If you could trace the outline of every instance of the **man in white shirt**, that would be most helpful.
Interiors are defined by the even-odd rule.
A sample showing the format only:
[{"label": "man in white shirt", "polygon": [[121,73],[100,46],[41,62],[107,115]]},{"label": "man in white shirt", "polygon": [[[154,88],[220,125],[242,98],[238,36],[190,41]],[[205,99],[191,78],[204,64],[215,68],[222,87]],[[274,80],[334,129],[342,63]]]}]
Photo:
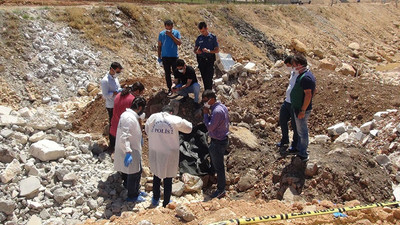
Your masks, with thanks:
[{"label": "man in white shirt", "polygon": [[126,109],[126,112],[122,113],[119,121],[116,136],[116,142],[114,158],[114,168],[118,171],[127,174],[127,181],[128,197],[125,201],[132,202],[141,202],[145,201],[144,197],[148,194],[139,191],[140,187],[140,181],[142,170],[142,135],[141,126],[139,122],[139,117],[144,111],[146,104],[146,100],[142,97],[137,97],[132,103],[131,107]]},{"label": "man in white shirt", "polygon": [[192,132],[192,124],[186,120],[172,114],[174,109],[170,106],[165,106],[162,112],[153,114],[148,119],[145,125],[145,132],[147,133],[149,141],[149,157],[150,171],[154,174],[153,185],[153,191],[152,206],[158,206],[160,197],[160,185],[161,179],[163,179],[164,185],[164,197],[163,206],[166,207],[170,201],[170,198],[172,190],[172,178],[176,176],[178,172],[179,162],[179,150],[180,146],[179,137],[179,132],[188,133]]},{"label": "man in white shirt", "polygon": [[[101,89],[104,100],[105,98],[106,104],[106,109],[108,113],[109,118],[109,122],[111,125],[111,121],[113,114],[114,100],[116,95],[122,90],[120,86],[119,82],[117,78],[120,74],[121,73],[123,68],[122,67],[119,62],[113,62],[110,67],[110,69],[108,73],[102,78],[101,83]],[[115,140],[114,136],[110,135],[109,136],[110,143],[109,146],[115,146]]]},{"label": "man in white shirt", "polygon": [[292,65],[293,56],[289,56],[283,61],[287,67],[289,74],[290,72],[289,84],[286,91],[286,96],[284,101],[280,108],[279,119],[279,124],[281,128],[282,134],[281,142],[277,143],[277,147],[280,147],[281,153],[285,152],[288,147],[289,143],[289,134],[288,123],[290,120],[293,131],[293,139],[291,145],[289,148],[289,154],[295,153],[297,152],[296,148],[298,140],[298,135],[295,122],[294,113],[291,107],[291,103],[290,94],[295,84],[298,74],[293,70]]}]

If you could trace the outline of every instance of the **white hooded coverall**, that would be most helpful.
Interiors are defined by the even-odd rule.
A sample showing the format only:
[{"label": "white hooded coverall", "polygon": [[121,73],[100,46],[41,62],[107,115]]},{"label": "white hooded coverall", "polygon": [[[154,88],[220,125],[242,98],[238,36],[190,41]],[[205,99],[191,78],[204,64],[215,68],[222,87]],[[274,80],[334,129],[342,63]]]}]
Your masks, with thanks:
[{"label": "white hooded coverall", "polygon": [[[121,172],[128,174],[133,174],[139,172],[141,168],[142,154],[142,148],[141,144],[142,134],[140,124],[138,120],[139,116],[136,112],[129,108],[127,108],[125,112],[121,114],[120,120],[119,121],[116,136],[116,141],[114,157],[114,169]],[[125,167],[124,162],[125,157],[127,153],[131,153],[132,157],[132,163],[127,167]]]},{"label": "white hooded coverall", "polygon": [[179,163],[179,132],[188,133],[192,132],[192,124],[186,120],[180,117],[172,115],[166,112],[162,112],[151,115],[148,119],[145,125],[145,132],[147,133],[149,141],[149,163],[151,172],[161,179],[175,177],[178,171]]}]

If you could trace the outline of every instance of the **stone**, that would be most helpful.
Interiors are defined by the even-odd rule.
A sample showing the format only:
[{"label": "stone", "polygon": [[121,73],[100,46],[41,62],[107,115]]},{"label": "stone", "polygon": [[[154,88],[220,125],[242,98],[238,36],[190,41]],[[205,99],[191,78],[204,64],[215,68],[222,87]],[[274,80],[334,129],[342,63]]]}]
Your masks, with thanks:
[{"label": "stone", "polygon": [[251,169],[243,176],[241,176],[238,182],[237,186],[240,192],[241,191],[245,191],[253,187],[255,183],[259,180],[258,179],[256,176],[257,172],[253,169]]},{"label": "stone", "polygon": [[306,45],[297,39],[294,39],[294,37],[291,41],[291,47],[297,51],[301,53],[307,53],[307,49]]},{"label": "stone", "polygon": [[362,133],[367,134],[369,134],[370,130],[373,128],[374,124],[374,122],[372,121],[370,121],[365,123],[360,127],[360,131],[361,129]]},{"label": "stone", "polygon": [[6,128],[4,129],[2,129],[0,133],[1,136],[5,138],[9,138],[14,132],[13,130]]},{"label": "stone", "polygon": [[59,101],[61,100],[60,96],[56,94],[55,94],[51,96],[51,100],[54,101],[58,102]]},{"label": "stone", "polygon": [[331,70],[333,71],[334,69],[335,71],[336,65],[335,63],[330,61],[329,59],[325,58],[319,61],[320,63],[318,68],[322,69]]},{"label": "stone", "polygon": [[201,178],[197,176],[192,175],[187,173],[184,173],[182,176],[182,181],[184,182],[185,186],[185,191],[183,192],[190,193],[196,192],[200,193],[202,189],[203,185],[203,182]]},{"label": "stone", "polygon": [[77,175],[73,172],[69,173],[63,176],[62,180],[64,185],[74,185],[76,184],[78,179]]},{"label": "stone", "polygon": [[297,195],[299,195],[295,188],[291,186],[289,186],[286,190],[283,195],[283,201],[287,202],[292,203],[295,201]]},{"label": "stone", "polygon": [[39,210],[43,209],[43,205],[42,203],[29,200],[27,200],[28,208],[36,210]]},{"label": "stone", "polygon": [[183,182],[179,181],[178,183],[174,183],[172,186],[172,193],[175,197],[176,196],[180,197],[183,193],[185,189],[185,184]]},{"label": "stone", "polygon": [[71,197],[71,193],[69,193],[67,189],[63,188],[60,188],[56,189],[53,193],[53,197],[56,202],[60,204],[64,203],[63,202]]},{"label": "stone", "polygon": [[358,43],[354,42],[352,44],[351,42],[348,46],[350,49],[355,50],[360,50],[360,45]]},{"label": "stone", "polygon": [[34,197],[38,194],[39,190],[42,186],[39,179],[36,177],[32,176],[20,181],[19,185],[20,189],[20,196],[29,198],[33,198]]},{"label": "stone", "polygon": [[32,126],[32,128],[36,130],[40,130],[45,131],[56,127],[57,123],[55,120],[35,120],[37,121],[33,121],[30,125]]},{"label": "stone", "polygon": [[30,118],[34,116],[34,113],[29,108],[25,107],[23,108],[18,111],[19,115],[25,118]]},{"label": "stone", "polygon": [[56,127],[57,129],[62,130],[68,130],[72,128],[72,124],[66,120],[60,119],[62,120],[58,120]]},{"label": "stone", "polygon": [[40,213],[40,217],[44,220],[46,220],[50,218],[51,216],[47,210],[45,209],[43,209]]},{"label": "stone", "polygon": [[53,141],[47,140],[41,140],[31,145],[29,151],[32,156],[41,160],[41,161],[45,161],[56,160],[65,156],[65,148]]},{"label": "stone", "polygon": [[308,163],[305,170],[305,175],[309,177],[312,177],[317,174],[318,170],[317,164],[313,163]]},{"label": "stone", "polygon": [[339,70],[340,73],[344,75],[346,75],[355,76],[356,72],[354,68],[350,65],[346,63],[342,63],[342,67]]},{"label": "stone", "polygon": [[1,176],[1,182],[6,183],[7,183],[10,181],[19,174],[20,174],[22,170],[19,162],[17,159],[13,159],[12,161],[6,168],[2,173]]},{"label": "stone", "polygon": [[2,212],[8,215],[12,215],[14,211],[14,210],[16,207],[16,202],[11,200],[0,200],[0,212]]},{"label": "stone", "polygon": [[324,51],[320,49],[313,49],[313,51],[314,55],[321,59],[324,58]]},{"label": "stone", "polygon": [[258,149],[260,147],[258,138],[248,129],[244,127],[234,126],[230,126],[230,138],[233,144],[239,146],[245,146],[251,149],[252,150]]},{"label": "stone", "polygon": [[280,68],[284,66],[285,65],[283,60],[277,60],[274,65],[273,67],[276,68]]},{"label": "stone", "polygon": [[328,142],[330,140],[329,136],[325,135],[316,135],[314,138],[316,143],[320,143],[320,144]]},{"label": "stone", "polygon": [[194,214],[187,208],[186,207],[182,205],[178,205],[176,209],[175,209],[177,216],[183,219],[184,221],[189,222],[194,220],[195,218]]},{"label": "stone", "polygon": [[394,209],[393,212],[393,217],[398,220],[400,220],[400,209],[396,208],[398,209]]},{"label": "stone", "polygon": [[389,112],[385,111],[383,111],[375,113],[373,117],[376,121],[380,121],[384,119],[384,117],[388,115]]},{"label": "stone", "polygon": [[227,71],[231,70],[232,66],[235,65],[235,62],[230,54],[224,53],[217,53],[216,56],[216,63],[219,69],[224,72],[229,72]]},{"label": "stone", "polygon": [[29,220],[26,225],[42,225],[42,219],[35,215],[33,215]]},{"label": "stone", "polygon": [[82,206],[82,212],[86,214],[89,212],[90,212],[90,208],[88,206],[84,206],[83,208]]},{"label": "stone", "polygon": [[338,135],[342,134],[346,132],[346,126],[344,122],[343,122],[336,124],[328,128],[328,134],[332,136]]},{"label": "stone", "polygon": [[0,105],[0,115],[10,115],[10,114],[13,110],[12,108]]},{"label": "stone", "polygon": [[250,73],[254,73],[256,70],[256,64],[252,62],[248,62],[244,67],[244,70]]},{"label": "stone", "polygon": [[67,214],[68,215],[73,213],[73,208],[69,207],[65,207],[67,208],[63,208],[61,211],[62,214]]},{"label": "stone", "polygon": [[43,96],[42,101],[43,104],[47,104],[51,101],[51,97],[44,97]]},{"label": "stone", "polygon": [[384,166],[389,163],[390,163],[390,160],[388,156],[383,154],[381,154],[374,157],[374,158],[377,163],[382,166]]},{"label": "stone", "polygon": [[223,83],[223,79],[221,78],[216,79],[214,81],[214,85],[216,86],[224,84]]},{"label": "stone", "polygon": [[30,142],[33,143],[37,142],[46,138],[46,133],[42,131],[40,131],[32,135],[29,139]]},{"label": "stone", "polygon": [[225,83],[229,81],[229,77],[228,74],[224,74],[223,73],[222,78]]},{"label": "stone", "polygon": [[124,25],[120,22],[119,21],[115,21],[114,23],[116,27],[117,28],[119,28]]},{"label": "stone", "polygon": [[17,154],[16,153],[10,146],[4,145],[0,145],[0,162],[5,163],[10,163],[15,159],[17,158]]},{"label": "stone", "polygon": [[8,127],[13,125],[24,126],[26,125],[26,121],[22,118],[17,116],[9,115],[0,115],[0,126],[8,126]]},{"label": "stone", "polygon": [[143,220],[139,222],[138,225],[152,225],[154,224],[146,220]]},{"label": "stone", "polygon": [[92,199],[91,198],[88,202],[88,205],[91,210],[94,210],[98,208],[98,202],[96,200]]},{"label": "stone", "polygon": [[375,130],[371,130],[370,133],[371,136],[374,137],[378,136],[379,130],[373,129]]},{"label": "stone", "polygon": [[28,136],[20,132],[14,132],[11,136],[16,142],[21,144],[24,145],[28,142],[28,138],[29,138]]}]

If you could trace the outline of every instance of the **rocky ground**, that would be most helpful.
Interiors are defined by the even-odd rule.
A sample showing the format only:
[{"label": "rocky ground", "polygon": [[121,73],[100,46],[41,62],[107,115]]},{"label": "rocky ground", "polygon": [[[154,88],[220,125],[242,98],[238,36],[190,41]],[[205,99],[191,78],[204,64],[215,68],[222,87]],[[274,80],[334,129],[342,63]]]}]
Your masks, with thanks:
[{"label": "rocky ground", "polygon": [[[398,152],[400,145],[400,101],[395,94],[400,92],[399,18],[400,12],[391,4],[339,4],[329,7],[322,5],[293,6],[207,5],[198,10],[197,6],[167,4],[163,5],[72,3],[81,5],[76,7],[51,7],[23,8],[12,6],[7,6],[0,9],[0,32],[2,53],[0,57],[0,179],[0,222],[6,224],[74,224],[78,223],[149,224],[203,224],[246,216],[256,216],[330,208],[393,200],[400,192],[400,156]],[[123,86],[140,80],[146,87],[145,96],[148,100],[147,115],[156,112],[165,104],[171,103],[178,114],[196,124],[201,121],[191,101],[182,102],[166,97],[162,69],[156,66],[156,37],[165,18],[172,18],[184,37],[180,55],[191,65],[196,66],[192,48],[197,32],[195,25],[199,20],[206,20],[219,39],[222,51],[231,54],[235,65],[229,69],[219,67],[214,84],[219,99],[229,107],[231,117],[230,152],[226,155],[228,195],[225,199],[203,202],[215,187],[215,178],[211,176],[195,177],[185,173],[174,179],[173,204],[167,209],[160,208],[150,209],[152,175],[146,166],[142,178],[142,189],[150,194],[146,203],[129,204],[124,201],[127,193],[121,184],[121,178],[113,169],[111,157],[103,152],[107,146],[107,116],[99,90],[99,81],[106,72],[111,61],[120,61],[125,68],[120,80]],[[279,107],[283,101],[288,79],[282,60],[285,55],[300,52],[307,54],[311,69],[317,77],[318,93],[315,97],[313,113],[310,122],[311,141],[309,162],[305,164],[291,156],[281,155],[274,145],[280,139],[280,129],[277,124]],[[400,218],[398,210],[388,207],[349,213],[347,218],[333,219],[332,215],[280,222],[275,224],[396,224]],[[147,166],[147,148],[145,143],[143,158]],[[59,5],[55,0],[50,4]]]}]

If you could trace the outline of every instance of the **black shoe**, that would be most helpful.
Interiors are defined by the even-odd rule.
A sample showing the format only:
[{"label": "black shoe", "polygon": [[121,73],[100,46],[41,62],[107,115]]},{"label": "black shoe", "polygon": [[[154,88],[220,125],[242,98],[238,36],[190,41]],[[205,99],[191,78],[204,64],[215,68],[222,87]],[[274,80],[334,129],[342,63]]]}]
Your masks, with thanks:
[{"label": "black shoe", "polygon": [[225,190],[221,191],[217,190],[210,196],[213,200],[213,198],[217,198],[219,199],[225,196],[226,195],[226,191]]},{"label": "black shoe", "polygon": [[288,147],[288,143],[284,143],[280,142],[275,145],[278,147]]},{"label": "black shoe", "polygon": [[300,155],[298,156],[302,161],[303,162],[307,162],[309,159],[308,155],[307,157],[301,156]]},{"label": "black shoe", "polygon": [[299,152],[296,148],[292,147],[291,146],[288,150],[288,154],[295,155],[297,155]]}]

